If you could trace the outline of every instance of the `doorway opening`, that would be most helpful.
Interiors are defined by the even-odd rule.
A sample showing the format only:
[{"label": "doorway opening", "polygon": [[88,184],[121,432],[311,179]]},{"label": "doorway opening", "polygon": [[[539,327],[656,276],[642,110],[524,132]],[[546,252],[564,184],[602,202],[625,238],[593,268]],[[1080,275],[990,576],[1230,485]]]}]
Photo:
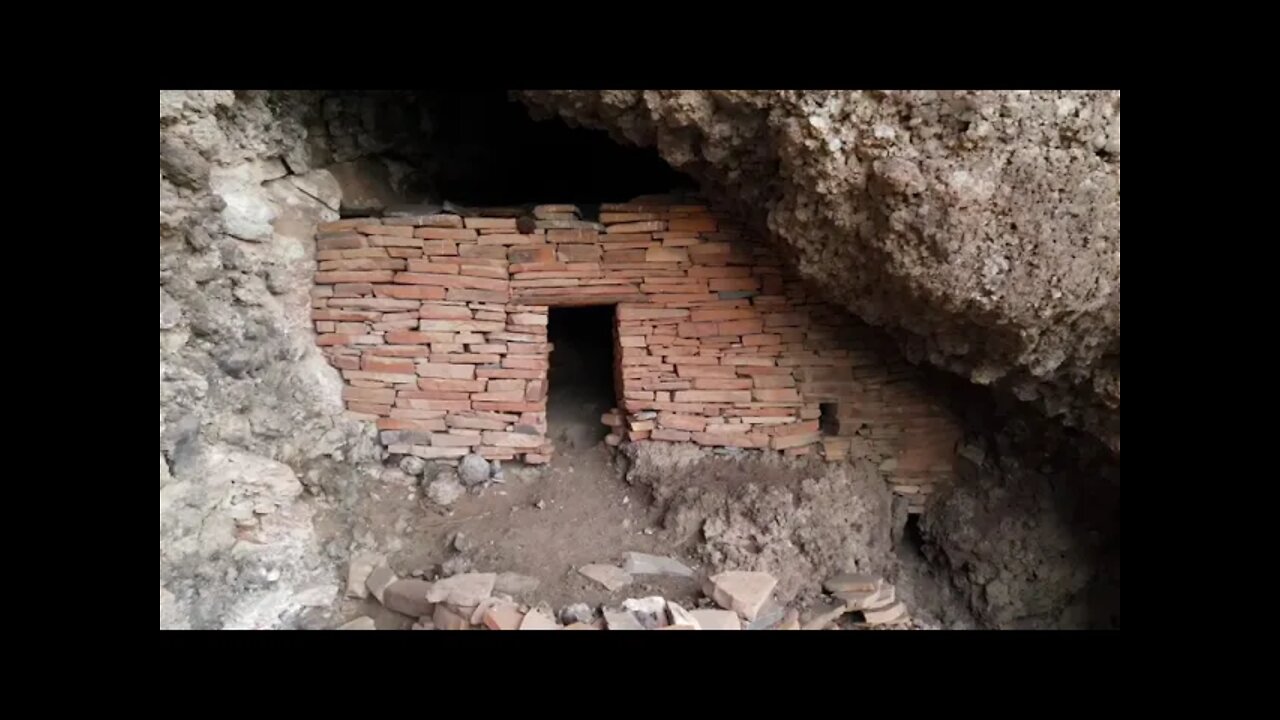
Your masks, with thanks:
[{"label": "doorway opening", "polygon": [[819,430],[825,436],[835,436],[839,435],[840,425],[839,420],[837,403],[820,403]]},{"label": "doorway opening", "polygon": [[615,306],[601,306],[550,308],[548,338],[553,345],[548,376],[548,432],[551,439],[562,449],[584,449],[602,442],[609,428],[601,423],[601,415],[617,405],[618,394],[615,385],[614,330]]}]

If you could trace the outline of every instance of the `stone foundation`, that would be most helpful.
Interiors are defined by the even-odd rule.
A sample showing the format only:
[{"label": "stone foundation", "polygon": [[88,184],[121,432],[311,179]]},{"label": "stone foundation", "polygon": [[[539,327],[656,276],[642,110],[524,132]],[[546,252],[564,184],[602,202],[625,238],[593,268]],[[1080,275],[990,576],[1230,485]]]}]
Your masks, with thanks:
[{"label": "stone foundation", "polygon": [[951,476],[960,426],[927,392],[916,369],[904,361],[881,334],[813,295],[764,243],[751,240],[732,219],[702,206],[641,197],[629,203],[602,205],[598,222],[584,221],[572,205],[542,205],[526,217],[466,217],[450,214],[344,220],[320,226],[313,311],[319,343],[346,380],[344,399],[351,414],[376,422],[389,452],[451,462],[472,451],[489,458],[547,463],[554,450],[546,438],[547,372],[553,347],[546,341],[549,306],[616,305],[615,348],[619,410],[603,419],[615,427],[609,442],[680,442],[711,446],[769,449],[795,456],[817,452],[833,462],[851,456],[875,458],[894,491],[909,498],[916,512],[935,485]]}]

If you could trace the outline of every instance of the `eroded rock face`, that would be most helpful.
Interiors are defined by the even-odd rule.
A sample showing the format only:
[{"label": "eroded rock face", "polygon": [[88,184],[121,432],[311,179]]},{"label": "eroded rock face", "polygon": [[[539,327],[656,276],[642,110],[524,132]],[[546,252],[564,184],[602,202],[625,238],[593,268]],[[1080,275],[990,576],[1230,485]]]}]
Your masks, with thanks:
[{"label": "eroded rock face", "polygon": [[337,218],[341,192],[330,172],[310,167],[306,118],[318,101],[307,93],[160,92],[160,277],[161,625],[169,627],[270,627],[288,623],[295,611],[337,594],[335,567],[319,558],[312,518],[316,510],[304,488],[339,498],[358,485],[357,464],[380,458],[372,429],[342,417],[340,378],[321,356],[310,329],[309,308],[316,222]]},{"label": "eroded rock face", "polygon": [[671,165],[694,176],[712,196],[741,208],[787,247],[800,272],[863,319],[892,330],[907,353],[1032,402],[1048,415],[1085,428],[1120,452],[1120,101],[1119,92],[587,91],[529,91],[514,93],[540,117],[556,113],[569,122],[606,130],[621,141],[655,147]]}]

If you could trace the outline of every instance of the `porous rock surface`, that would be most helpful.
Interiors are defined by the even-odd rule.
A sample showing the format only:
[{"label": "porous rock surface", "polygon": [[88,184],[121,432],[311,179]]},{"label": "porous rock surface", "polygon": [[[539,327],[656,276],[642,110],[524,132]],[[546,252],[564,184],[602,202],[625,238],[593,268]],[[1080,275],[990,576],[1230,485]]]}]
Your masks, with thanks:
[{"label": "porous rock surface", "polygon": [[340,378],[320,354],[310,328],[309,309],[316,223],[337,218],[342,189],[329,171],[313,167],[319,152],[327,164],[341,155],[324,147],[328,134],[308,133],[301,120],[318,99],[305,93],[233,93],[229,91],[161,91],[160,96],[160,540],[161,628],[254,628],[290,625],[305,608],[323,606],[336,598],[340,584],[332,552],[323,558],[314,522],[323,497],[340,502],[362,483],[361,465],[380,459],[371,428],[342,417]]},{"label": "porous rock surface", "polygon": [[1120,452],[1120,97],[1118,91],[612,91],[586,91],[525,91],[513,93],[540,117],[557,114],[572,124],[606,130],[617,140],[655,148],[670,165],[693,176],[714,197],[737,206],[787,248],[800,273],[865,320],[892,330],[909,358],[923,359],[1036,404],[1046,414],[1089,431]]}]

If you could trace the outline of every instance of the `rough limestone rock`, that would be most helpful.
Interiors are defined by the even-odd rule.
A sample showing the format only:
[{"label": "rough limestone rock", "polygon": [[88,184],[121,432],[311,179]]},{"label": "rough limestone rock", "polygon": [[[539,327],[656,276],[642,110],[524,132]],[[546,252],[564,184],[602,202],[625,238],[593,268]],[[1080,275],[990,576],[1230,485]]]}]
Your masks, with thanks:
[{"label": "rough limestone rock", "polygon": [[490,466],[487,460],[477,454],[472,453],[463,457],[459,463],[457,471],[458,476],[463,485],[470,487],[486,482],[490,476]]},{"label": "rough limestone rock", "polygon": [[313,508],[298,499],[304,490],[293,470],[281,463],[224,445],[201,446],[186,442],[176,450],[172,472],[175,480],[160,490],[161,627],[256,629],[278,626],[287,615],[294,615],[313,603],[314,588],[328,586],[336,593],[337,570],[321,558],[312,522]]},{"label": "rough limestone rock", "polygon": [[[324,165],[332,159],[333,136],[303,122],[320,102],[314,93],[161,91],[160,99],[160,322],[161,584],[174,595],[160,625],[193,628],[292,626],[298,603],[294,591],[313,582],[335,583],[345,568],[340,558],[320,559],[311,522],[314,495],[328,495],[340,528],[361,484],[361,466],[381,460],[372,428],[342,416],[341,379],[315,346],[309,309],[316,223],[336,219],[342,191]],[[252,496],[272,503],[270,513],[257,517],[247,504]]]},{"label": "rough limestone rock", "polygon": [[558,114],[570,123],[606,130],[618,141],[654,147],[669,164],[697,179],[707,192],[744,210],[786,248],[801,273],[818,284],[827,296],[870,322],[893,329],[909,358],[925,360],[1033,402],[1049,415],[1089,430],[1120,452],[1120,92],[1016,91],[592,91],[526,91],[513,93],[540,117]]},{"label": "rough limestone rock", "polygon": [[1091,443],[1043,432],[1036,423],[1014,422],[996,436],[994,452],[987,452],[952,485],[941,490],[922,517],[923,551],[935,564],[949,571],[952,584],[966,597],[978,620],[990,628],[1119,628],[1120,594],[1120,484],[1118,463],[1100,446],[1089,453]]}]

